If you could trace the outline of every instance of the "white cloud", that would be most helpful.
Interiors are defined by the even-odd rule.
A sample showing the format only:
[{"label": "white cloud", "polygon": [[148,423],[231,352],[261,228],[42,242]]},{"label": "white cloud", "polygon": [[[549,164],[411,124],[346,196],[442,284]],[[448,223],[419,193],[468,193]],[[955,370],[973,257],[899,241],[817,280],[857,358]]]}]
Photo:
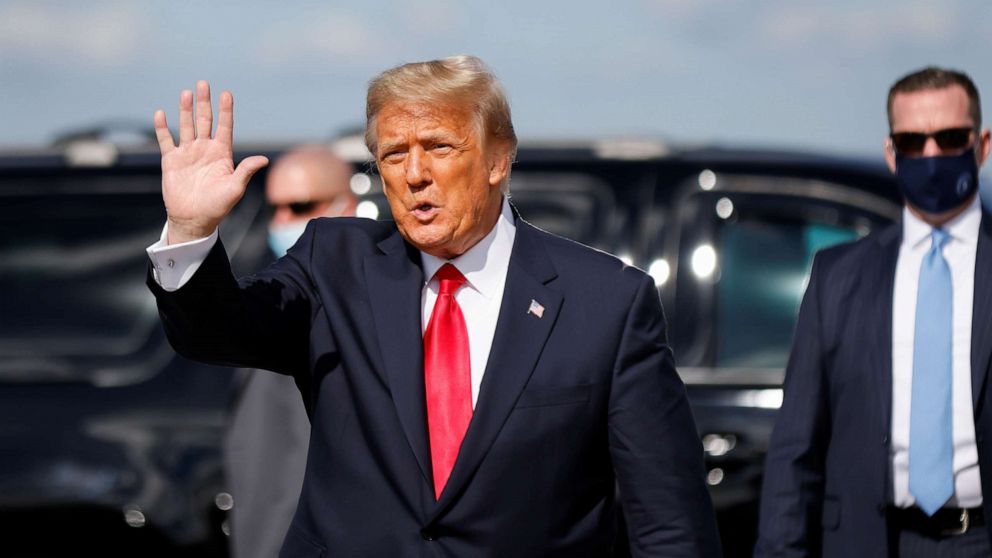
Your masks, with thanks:
[{"label": "white cloud", "polygon": [[277,66],[293,61],[319,59],[327,59],[331,62],[345,63],[354,58],[366,59],[383,51],[388,38],[374,32],[366,21],[350,14],[340,13],[325,13],[317,17],[290,20],[275,24],[262,34],[255,48],[255,60],[267,66]]},{"label": "white cloud", "polygon": [[149,28],[147,13],[133,4],[125,2],[104,2],[93,5],[86,3],[61,3],[57,5],[32,2],[21,0],[0,5],[0,52],[3,56],[33,61],[58,62],[64,65],[79,63],[103,66],[113,66],[137,59],[141,40]]},{"label": "white cloud", "polygon": [[954,6],[926,1],[907,2],[896,5],[875,5],[858,7],[847,5],[782,5],[761,14],[760,32],[769,46],[791,48],[807,46],[829,49],[853,50],[885,47],[901,44],[924,44],[941,42],[961,31],[962,23]]}]

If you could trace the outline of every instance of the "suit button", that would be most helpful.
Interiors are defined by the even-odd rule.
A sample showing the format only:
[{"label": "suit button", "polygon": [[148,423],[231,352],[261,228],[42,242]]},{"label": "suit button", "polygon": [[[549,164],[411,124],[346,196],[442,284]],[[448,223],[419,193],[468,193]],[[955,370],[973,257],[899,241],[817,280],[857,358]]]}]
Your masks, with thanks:
[{"label": "suit button", "polygon": [[884,435],[883,435],[881,439],[881,443],[883,446],[888,444],[889,442],[889,438],[888,434]]},{"label": "suit button", "polygon": [[420,534],[423,540],[428,541],[435,541],[438,537],[438,532],[437,527],[429,526],[421,529]]}]

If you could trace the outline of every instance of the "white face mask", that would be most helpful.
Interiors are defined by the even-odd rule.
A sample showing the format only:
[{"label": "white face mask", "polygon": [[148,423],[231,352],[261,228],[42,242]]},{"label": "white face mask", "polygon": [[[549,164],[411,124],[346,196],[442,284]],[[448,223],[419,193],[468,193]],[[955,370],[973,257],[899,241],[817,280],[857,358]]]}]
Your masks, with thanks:
[{"label": "white face mask", "polygon": [[281,257],[285,255],[290,247],[292,247],[304,232],[308,221],[297,221],[292,223],[274,225],[270,224],[268,228],[268,243],[271,250],[277,257]]},{"label": "white face mask", "polygon": [[[278,225],[270,224],[268,228],[268,240],[269,246],[273,253],[278,257],[283,257],[302,235],[305,230],[308,220],[302,220]],[[351,200],[345,198],[336,200],[323,215],[327,217],[335,217],[344,216],[344,212],[347,210]]]}]

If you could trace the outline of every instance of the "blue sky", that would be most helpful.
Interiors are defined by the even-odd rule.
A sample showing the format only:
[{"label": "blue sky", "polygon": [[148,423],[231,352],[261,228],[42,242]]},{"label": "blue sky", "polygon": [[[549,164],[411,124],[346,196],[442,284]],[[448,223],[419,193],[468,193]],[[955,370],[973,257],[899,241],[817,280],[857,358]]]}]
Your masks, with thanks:
[{"label": "blue sky", "polygon": [[899,76],[930,63],[967,70],[992,104],[992,4],[986,0],[837,0],[826,2],[771,0],[673,0],[586,2],[555,0],[460,2],[445,0],[334,2],[214,2],[134,0],[88,1],[0,0],[0,145],[43,145],[60,132],[111,120],[149,122],[155,108],[167,108],[174,123],[178,92],[203,78],[236,94],[236,140],[317,140],[362,123],[365,84],[376,72],[403,62],[469,52],[485,59],[502,79],[511,97],[516,127],[522,139],[571,139],[642,136],[686,143],[770,146],[877,156],[886,130],[884,100],[888,86]]}]

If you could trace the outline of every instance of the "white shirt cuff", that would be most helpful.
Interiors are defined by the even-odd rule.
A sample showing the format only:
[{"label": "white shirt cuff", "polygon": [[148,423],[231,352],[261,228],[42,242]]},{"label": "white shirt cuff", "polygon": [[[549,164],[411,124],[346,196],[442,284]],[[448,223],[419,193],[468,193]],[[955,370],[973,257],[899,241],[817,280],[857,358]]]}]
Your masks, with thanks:
[{"label": "white shirt cuff", "polygon": [[168,245],[168,223],[163,228],[159,241],[145,249],[153,267],[153,276],[156,282],[166,291],[172,292],[182,287],[195,273],[206,258],[218,239],[218,233],[217,228],[207,237],[173,245]]}]

